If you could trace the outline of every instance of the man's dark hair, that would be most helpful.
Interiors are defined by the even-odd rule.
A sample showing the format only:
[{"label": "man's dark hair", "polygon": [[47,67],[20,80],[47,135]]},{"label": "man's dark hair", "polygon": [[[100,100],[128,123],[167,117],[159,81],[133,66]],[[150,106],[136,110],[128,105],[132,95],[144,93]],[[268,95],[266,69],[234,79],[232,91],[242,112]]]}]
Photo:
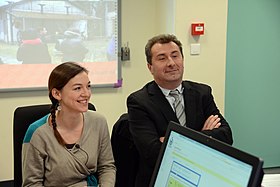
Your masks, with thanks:
[{"label": "man's dark hair", "polygon": [[147,63],[152,64],[152,57],[151,48],[152,48],[154,44],[158,43],[163,44],[171,42],[173,42],[179,47],[182,57],[184,57],[183,54],[182,43],[178,40],[176,36],[171,34],[162,34],[154,37],[149,40],[148,41],[145,47],[145,52]]}]

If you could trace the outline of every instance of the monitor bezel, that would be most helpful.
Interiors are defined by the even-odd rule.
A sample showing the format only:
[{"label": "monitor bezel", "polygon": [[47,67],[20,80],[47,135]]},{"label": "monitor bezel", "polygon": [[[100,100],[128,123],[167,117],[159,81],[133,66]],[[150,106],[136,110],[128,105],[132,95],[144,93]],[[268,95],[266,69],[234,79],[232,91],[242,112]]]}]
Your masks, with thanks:
[{"label": "monitor bezel", "polygon": [[188,137],[196,141],[212,148],[219,151],[220,152],[226,154],[247,164],[252,166],[252,170],[248,184],[248,187],[257,187],[261,186],[261,182],[263,177],[263,160],[260,158],[251,154],[236,148],[230,145],[216,139],[210,136],[208,136],[202,133],[203,132],[196,131],[187,127],[184,127],[177,123],[173,121],[170,121],[166,132],[164,141],[160,150],[159,154],[153,173],[150,183],[149,187],[154,187],[156,180],[161,164],[168,141],[168,139],[172,131],[173,131]]}]

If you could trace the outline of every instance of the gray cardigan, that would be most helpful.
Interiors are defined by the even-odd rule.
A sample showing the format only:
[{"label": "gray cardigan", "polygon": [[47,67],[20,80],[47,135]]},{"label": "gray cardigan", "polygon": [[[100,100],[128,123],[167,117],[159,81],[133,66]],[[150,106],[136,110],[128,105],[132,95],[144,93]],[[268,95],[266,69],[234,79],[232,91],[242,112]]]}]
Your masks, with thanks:
[{"label": "gray cardigan", "polygon": [[100,114],[94,111],[89,111],[84,114],[84,128],[80,139],[72,149],[68,149],[60,145],[54,136],[53,129],[47,124],[48,115],[30,125],[24,139],[22,151],[22,162],[23,186],[86,186],[87,184],[86,177],[91,173],[97,173],[100,187],[114,187],[115,181],[116,169],[114,163],[109,133],[106,119]]}]

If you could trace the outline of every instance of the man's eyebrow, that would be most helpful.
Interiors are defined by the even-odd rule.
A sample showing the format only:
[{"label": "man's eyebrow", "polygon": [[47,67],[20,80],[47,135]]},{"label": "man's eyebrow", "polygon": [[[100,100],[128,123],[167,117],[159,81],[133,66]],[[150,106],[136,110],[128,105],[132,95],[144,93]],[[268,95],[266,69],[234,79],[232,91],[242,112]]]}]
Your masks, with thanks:
[{"label": "man's eyebrow", "polygon": [[156,57],[165,56],[165,54],[163,53],[159,53],[161,54],[156,55]]},{"label": "man's eyebrow", "polygon": [[177,53],[181,53],[177,50],[173,51],[172,50],[171,54]]},{"label": "man's eyebrow", "polygon": [[[165,53],[161,53],[157,55],[156,56],[156,57],[165,56],[167,55]],[[177,50],[173,51],[169,54],[172,54],[181,53]]]}]

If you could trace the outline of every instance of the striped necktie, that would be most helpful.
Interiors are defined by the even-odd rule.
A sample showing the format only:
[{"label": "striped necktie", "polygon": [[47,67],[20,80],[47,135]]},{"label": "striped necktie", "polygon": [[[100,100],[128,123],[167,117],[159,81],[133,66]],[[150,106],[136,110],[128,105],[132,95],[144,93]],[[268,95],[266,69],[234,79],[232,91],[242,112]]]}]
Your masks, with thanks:
[{"label": "striped necktie", "polygon": [[183,104],[182,103],[181,99],[180,99],[178,90],[173,90],[171,91],[170,91],[169,95],[173,97],[176,100],[173,102],[173,106],[175,110],[176,115],[179,121],[182,126],[185,126],[186,122],[186,117]]}]

